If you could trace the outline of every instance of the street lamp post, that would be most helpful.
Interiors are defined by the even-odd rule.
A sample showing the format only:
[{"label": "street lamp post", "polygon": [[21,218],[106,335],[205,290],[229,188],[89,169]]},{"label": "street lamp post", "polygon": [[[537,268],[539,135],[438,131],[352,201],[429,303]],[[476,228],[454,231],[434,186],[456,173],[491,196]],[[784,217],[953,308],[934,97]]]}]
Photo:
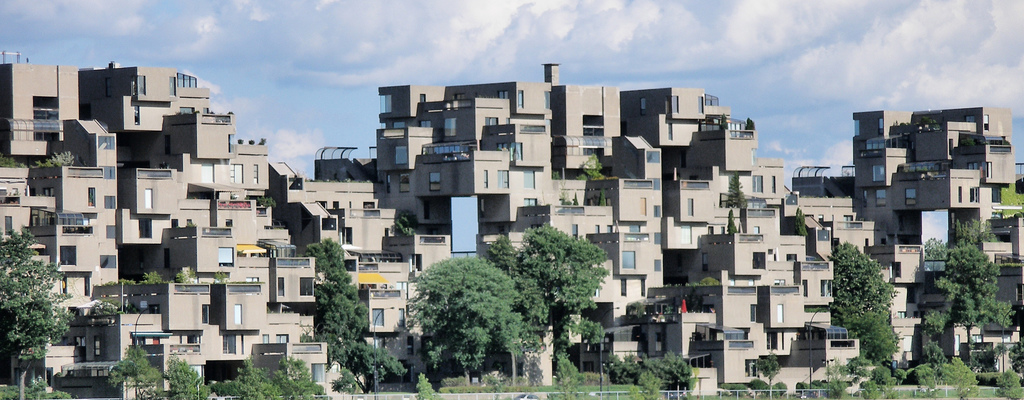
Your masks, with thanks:
[{"label": "street lamp post", "polygon": [[809,371],[807,387],[809,390],[813,381],[813,369],[812,354],[813,350],[812,345],[812,327],[813,321],[816,316],[821,309],[815,311],[810,319],[807,324],[807,339],[808,347],[807,351],[808,355],[808,367]]},{"label": "street lamp post", "polygon": [[[377,326],[378,316],[371,310],[374,314],[372,319],[371,328],[373,339],[373,376],[374,398],[377,399],[378,391],[379,391],[378,378],[378,345],[375,327]],[[380,323],[383,327],[384,319],[384,309],[380,309],[381,311],[379,317]],[[391,307],[387,309],[393,309],[396,307]]]}]

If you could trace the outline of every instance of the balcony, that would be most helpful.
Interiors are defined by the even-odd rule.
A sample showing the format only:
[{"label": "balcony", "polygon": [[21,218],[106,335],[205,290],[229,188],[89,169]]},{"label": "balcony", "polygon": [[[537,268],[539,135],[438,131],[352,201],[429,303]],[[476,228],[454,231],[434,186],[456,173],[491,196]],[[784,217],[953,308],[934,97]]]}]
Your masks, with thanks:
[{"label": "balcony", "polygon": [[169,354],[184,355],[194,355],[201,354],[201,344],[169,344],[168,352]]},{"label": "balcony", "polygon": [[254,207],[254,201],[246,200],[218,200],[217,203],[217,210],[252,210]]},{"label": "balcony", "polygon": [[142,168],[136,170],[136,179],[158,179],[160,180],[171,179],[173,178],[173,170],[167,169],[140,169]]}]

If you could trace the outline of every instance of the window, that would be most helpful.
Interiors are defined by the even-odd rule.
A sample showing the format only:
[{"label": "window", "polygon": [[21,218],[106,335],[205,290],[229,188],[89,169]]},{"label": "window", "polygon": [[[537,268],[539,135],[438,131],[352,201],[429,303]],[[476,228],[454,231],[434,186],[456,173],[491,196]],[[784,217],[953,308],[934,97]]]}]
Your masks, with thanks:
[{"label": "window", "polygon": [[784,321],[784,305],[782,304],[777,304],[776,307],[776,322],[781,323],[785,322]]},{"label": "window", "polygon": [[655,260],[654,263],[654,268],[655,272],[659,272],[662,271],[662,260]]},{"label": "window", "polygon": [[395,164],[400,165],[408,164],[408,146],[395,146]]},{"label": "window", "polygon": [[704,103],[705,105],[704,97],[702,96],[698,96],[698,113],[703,114],[704,112]]},{"label": "window", "polygon": [[111,85],[111,78],[107,76],[104,80],[104,89],[105,97],[110,97],[112,96]]},{"label": "window", "polygon": [[286,296],[286,291],[285,278],[281,277],[277,277],[277,296],[282,297]]},{"label": "window", "polygon": [[380,113],[388,113],[392,112],[392,95],[380,95]]},{"label": "window", "polygon": [[653,207],[653,211],[654,217],[659,218],[661,217],[661,213],[662,209],[660,205],[654,205]]},{"label": "window", "polygon": [[663,244],[662,243],[662,233],[658,232],[654,232],[656,233],[653,233],[654,239],[654,244],[659,245]]},{"label": "window", "polygon": [[286,344],[289,343],[289,335],[285,334],[277,334],[276,337],[276,343],[282,344]]},{"label": "window", "polygon": [[692,230],[691,226],[687,225],[680,226],[680,244],[692,244]]},{"label": "window", "polygon": [[314,296],[314,278],[309,277],[307,278],[300,278],[300,284],[299,286],[300,296]]},{"label": "window", "polygon": [[875,191],[876,202],[876,206],[884,206],[886,203],[886,195],[887,197],[886,189],[879,189]]},{"label": "window", "polygon": [[519,90],[517,93],[517,107],[521,109],[525,107],[525,95],[523,90]]},{"label": "window", "polygon": [[427,128],[432,127],[431,122],[430,120],[423,120],[419,121],[419,127],[425,127]]},{"label": "window", "polygon": [[903,339],[903,350],[904,352],[908,352],[912,351],[913,340],[913,336],[904,336]]},{"label": "window", "polygon": [[380,308],[374,308],[372,312],[372,325],[376,327],[384,327],[384,309]]},{"label": "window", "polygon": [[885,180],[885,165],[876,165],[872,167],[872,182],[881,182]]},{"label": "window", "polygon": [[578,237],[579,232],[578,225],[579,224],[572,224],[571,229],[571,235],[574,237]]},{"label": "window", "polygon": [[878,134],[882,134],[884,131],[884,119],[882,118],[878,118]]},{"label": "window", "polygon": [[660,163],[660,152],[654,151],[646,151],[646,159],[647,163]]},{"label": "window", "polygon": [[77,265],[77,250],[76,246],[60,246],[59,261],[60,265]]},{"label": "window", "polygon": [[444,124],[444,136],[456,136],[456,122],[457,122],[456,118],[446,118]]},{"label": "window", "polygon": [[116,225],[107,225],[106,228],[106,238],[109,239],[116,239],[117,237],[117,229]]},{"label": "window", "polygon": [[151,188],[146,188],[144,191],[144,208],[147,209],[152,209],[153,207],[153,189]]},{"label": "window", "polygon": [[805,279],[803,280],[802,281],[802,288],[804,298],[809,296],[809,292],[808,287],[809,287],[808,282],[809,281]]},{"label": "window", "polygon": [[101,268],[117,268],[116,255],[101,255],[100,260]]},{"label": "window", "polygon": [[96,188],[90,186],[87,190],[87,206],[93,209],[96,205]]},{"label": "window", "polygon": [[409,355],[414,355],[414,337],[409,335],[406,339],[406,343],[407,353]]},{"label": "window", "polygon": [[485,117],[484,121],[484,125],[487,126],[491,126],[498,125],[498,118],[496,117]]},{"label": "window", "polygon": [[139,238],[149,239],[153,237],[152,222],[152,218],[140,218],[138,224],[139,222]]},{"label": "window", "polygon": [[528,198],[524,199],[524,206],[529,207],[533,206],[537,206],[538,202],[536,198]]},{"label": "window", "polygon": [[916,189],[914,188],[907,188],[905,191],[906,205],[912,205],[916,204]]},{"label": "window", "polygon": [[441,176],[440,172],[429,172],[429,190],[434,191],[439,191],[441,188]]},{"label": "window", "polygon": [[97,148],[101,150],[115,150],[116,146],[116,136],[97,136]]},{"label": "window", "polygon": [[507,90],[499,90],[497,93],[497,97],[500,99],[508,99],[509,94]]},{"label": "window", "polygon": [[253,184],[258,184],[259,182],[259,166],[258,164],[254,164],[253,169]]},{"label": "window", "polygon": [[238,325],[242,324],[243,318],[243,308],[242,304],[234,304],[233,312],[234,323],[234,324]]},{"label": "window", "polygon": [[763,193],[763,178],[762,176],[758,176],[754,175],[756,176],[752,176],[752,188],[753,192],[758,193]]},{"label": "window", "polygon": [[116,207],[116,197],[114,196],[104,196],[104,208],[107,209],[115,209]]},{"label": "window", "polygon": [[631,270],[636,269],[635,258],[635,251],[622,251],[622,269],[627,269]]},{"label": "window", "polygon": [[969,189],[969,196],[970,202],[975,203],[981,202],[980,201],[980,187],[974,187]]},{"label": "window", "polygon": [[220,267],[234,267],[234,260],[235,252],[233,247],[219,247],[218,250],[218,262]]},{"label": "window", "polygon": [[140,106],[136,105],[137,106],[133,106],[134,116],[134,125],[140,125],[141,123],[141,113]]},{"label": "window", "polygon": [[236,335],[223,335],[223,354],[236,354],[236,341],[237,343]]},{"label": "window", "polygon": [[399,192],[408,192],[409,190],[410,178],[408,173],[404,173],[399,175]]},{"label": "window", "polygon": [[544,96],[545,94],[545,109],[551,110],[551,92],[549,91],[545,91]]},{"label": "window", "polygon": [[627,280],[623,278],[620,282],[620,291],[622,296],[627,296],[628,294]]},{"label": "window", "polygon": [[679,113],[679,96],[673,96],[670,96],[670,102],[671,112],[674,113]]},{"label": "window", "polygon": [[524,174],[524,188],[529,189],[534,189],[536,184],[535,181],[535,171],[524,171],[523,176]]},{"label": "window", "polygon": [[201,164],[201,183],[214,183],[214,164]]},{"label": "window", "polygon": [[230,183],[240,184],[244,183],[243,176],[243,166],[240,164],[232,164],[230,172]]},{"label": "window", "polygon": [[94,336],[93,350],[94,356],[101,356],[102,354],[102,341],[101,336],[97,335]]},{"label": "window", "polygon": [[499,188],[509,188],[509,170],[498,170],[498,182]]},{"label": "window", "polygon": [[312,381],[318,383],[322,383],[326,382],[325,373],[325,364],[314,363],[310,365],[311,367],[311,375]]},{"label": "window", "polygon": [[646,115],[646,111],[647,105],[646,98],[641,98],[640,101],[640,114],[642,115]]},{"label": "window", "polygon": [[754,252],[752,259],[752,269],[766,269],[766,252]]},{"label": "window", "polygon": [[756,322],[757,309],[757,305],[752,303],[749,307],[749,318],[750,322]]},{"label": "window", "polygon": [[405,327],[406,325],[406,310],[403,308],[399,308],[398,311],[398,326],[401,327]]},{"label": "window", "polygon": [[772,193],[776,193],[777,189],[776,178],[776,176],[772,176],[771,179],[771,191]]},{"label": "window", "polygon": [[693,217],[694,215],[694,200],[693,198],[689,198],[688,200],[687,198],[687,216]]},{"label": "window", "polygon": [[820,297],[832,297],[832,280],[820,280]]},{"label": "window", "polygon": [[987,131],[989,130],[990,122],[989,115],[988,114],[984,114],[983,117],[983,128],[986,132]]},{"label": "window", "polygon": [[485,170],[483,172],[483,180],[484,188],[489,188],[489,171]]},{"label": "window", "polygon": [[201,320],[203,324],[209,324],[210,322],[210,305],[208,304],[203,304],[201,307]]}]

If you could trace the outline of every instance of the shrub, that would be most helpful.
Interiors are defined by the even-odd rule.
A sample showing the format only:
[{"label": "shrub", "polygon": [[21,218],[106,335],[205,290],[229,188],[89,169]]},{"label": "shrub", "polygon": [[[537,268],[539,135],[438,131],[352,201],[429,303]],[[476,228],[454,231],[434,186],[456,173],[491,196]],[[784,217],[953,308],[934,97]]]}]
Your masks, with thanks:
[{"label": "shrub", "polygon": [[[441,384],[442,388],[448,388],[457,387],[465,385],[466,381],[465,377],[449,377],[441,380]],[[479,388],[476,389],[479,390]]]},{"label": "shrub", "polygon": [[771,388],[768,383],[760,379],[753,379],[746,385],[752,390],[759,391],[763,391],[768,390]]},{"label": "shrub", "polygon": [[976,376],[979,385],[984,386],[997,386],[997,381],[1002,374],[997,372],[984,372],[982,373],[977,373]]}]

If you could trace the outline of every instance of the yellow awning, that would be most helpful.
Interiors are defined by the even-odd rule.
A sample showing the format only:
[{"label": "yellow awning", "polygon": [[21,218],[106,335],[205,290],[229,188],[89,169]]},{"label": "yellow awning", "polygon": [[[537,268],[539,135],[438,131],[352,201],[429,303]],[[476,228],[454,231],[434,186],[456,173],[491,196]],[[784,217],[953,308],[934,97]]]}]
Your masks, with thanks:
[{"label": "yellow awning", "polygon": [[363,284],[387,284],[390,282],[378,273],[358,273],[358,283]]},{"label": "yellow awning", "polygon": [[266,249],[255,245],[247,244],[240,244],[236,246],[237,250],[245,254],[257,254],[266,253]]}]

